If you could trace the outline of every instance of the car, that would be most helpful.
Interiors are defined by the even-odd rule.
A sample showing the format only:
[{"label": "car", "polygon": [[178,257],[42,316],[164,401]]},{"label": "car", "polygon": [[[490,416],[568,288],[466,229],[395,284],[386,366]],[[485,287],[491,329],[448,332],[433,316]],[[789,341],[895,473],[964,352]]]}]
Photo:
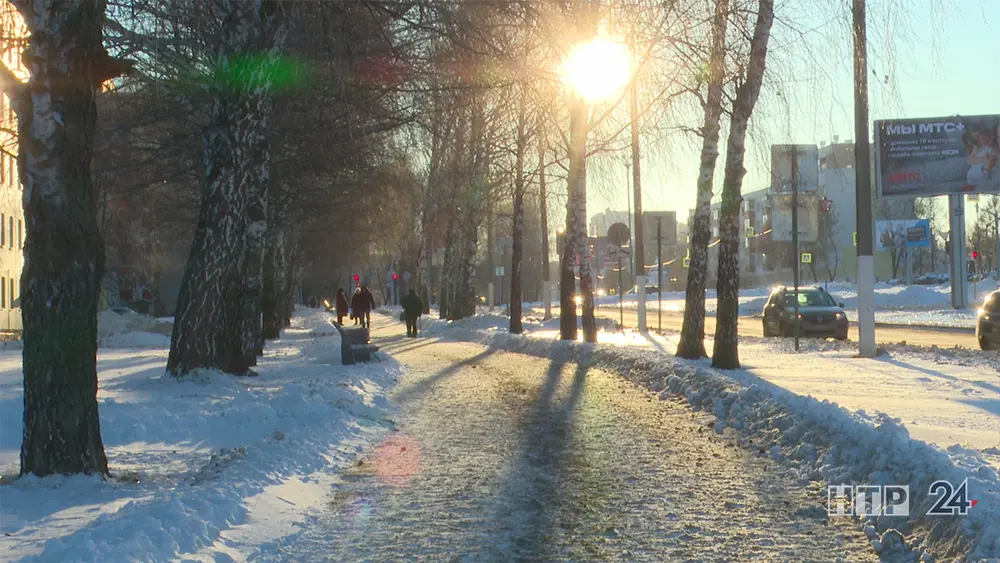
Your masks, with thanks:
[{"label": "car", "polygon": [[794,336],[797,323],[800,336],[832,337],[838,340],[847,340],[848,322],[843,303],[838,303],[823,287],[799,287],[798,292],[798,319],[795,318],[795,290],[791,287],[779,286],[772,291],[764,307],[763,314],[763,331],[765,337],[778,336]]},{"label": "car", "polygon": [[120,306],[115,306],[113,307],[109,307],[110,311],[123,316],[128,315],[138,315],[140,314],[128,307]]},{"label": "car", "polygon": [[991,350],[1000,349],[1000,288],[987,295],[982,306],[977,310],[976,336],[981,349],[984,350]]}]

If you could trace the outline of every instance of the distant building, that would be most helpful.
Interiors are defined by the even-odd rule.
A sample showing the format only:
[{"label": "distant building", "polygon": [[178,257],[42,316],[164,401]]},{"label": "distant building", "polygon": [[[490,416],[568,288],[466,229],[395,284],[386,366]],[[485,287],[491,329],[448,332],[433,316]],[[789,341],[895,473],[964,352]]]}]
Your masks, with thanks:
[{"label": "distant building", "polygon": [[[18,128],[16,116],[7,95],[0,92],[0,331],[18,331],[22,329],[22,322],[20,306],[20,282],[23,266],[24,223],[21,185],[17,167],[18,141],[16,132]],[[27,29],[19,13],[8,0],[0,0],[0,36],[3,40],[0,55],[3,64],[21,80],[26,82],[28,75],[26,67],[22,64],[20,53],[24,47],[22,40],[28,36]]]}]

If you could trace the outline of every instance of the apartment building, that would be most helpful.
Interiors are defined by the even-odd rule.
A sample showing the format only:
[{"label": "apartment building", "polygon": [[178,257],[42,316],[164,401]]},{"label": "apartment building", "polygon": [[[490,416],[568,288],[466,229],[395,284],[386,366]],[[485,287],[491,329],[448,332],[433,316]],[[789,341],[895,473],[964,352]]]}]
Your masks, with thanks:
[{"label": "apartment building", "polygon": [[[23,267],[24,223],[22,195],[17,166],[17,123],[15,114],[7,95],[0,92],[0,331],[20,331],[22,327],[20,304],[20,280]],[[8,0],[0,0],[0,61],[22,81],[27,79],[27,70],[21,62],[20,53],[24,46],[23,40],[27,37],[27,30],[19,13]]]}]

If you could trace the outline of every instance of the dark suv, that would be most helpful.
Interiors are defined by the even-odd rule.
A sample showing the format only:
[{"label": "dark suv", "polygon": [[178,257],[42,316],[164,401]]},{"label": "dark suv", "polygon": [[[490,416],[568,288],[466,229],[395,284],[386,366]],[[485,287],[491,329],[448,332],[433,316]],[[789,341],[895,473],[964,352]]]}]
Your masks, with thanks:
[{"label": "dark suv", "polygon": [[848,322],[842,303],[838,303],[822,287],[810,288],[800,287],[798,291],[798,319],[795,318],[795,295],[794,288],[786,287],[778,287],[773,290],[763,310],[763,332],[765,337],[776,336],[794,336],[796,322],[799,326],[800,336],[810,336],[831,337],[841,340],[847,340]]},{"label": "dark suv", "polygon": [[977,339],[982,350],[991,350],[1000,348],[1000,289],[993,292],[986,297],[982,306],[978,310],[976,329],[976,333]]}]

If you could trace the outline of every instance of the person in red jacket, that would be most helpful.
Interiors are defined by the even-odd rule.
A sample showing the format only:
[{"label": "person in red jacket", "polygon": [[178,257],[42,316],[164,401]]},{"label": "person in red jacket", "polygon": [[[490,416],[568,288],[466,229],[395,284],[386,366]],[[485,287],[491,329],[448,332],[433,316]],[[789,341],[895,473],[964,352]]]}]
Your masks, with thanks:
[{"label": "person in red jacket", "polygon": [[343,319],[348,313],[349,306],[350,306],[345,294],[343,288],[339,288],[335,300],[335,307],[338,320],[338,324],[343,325]]}]

